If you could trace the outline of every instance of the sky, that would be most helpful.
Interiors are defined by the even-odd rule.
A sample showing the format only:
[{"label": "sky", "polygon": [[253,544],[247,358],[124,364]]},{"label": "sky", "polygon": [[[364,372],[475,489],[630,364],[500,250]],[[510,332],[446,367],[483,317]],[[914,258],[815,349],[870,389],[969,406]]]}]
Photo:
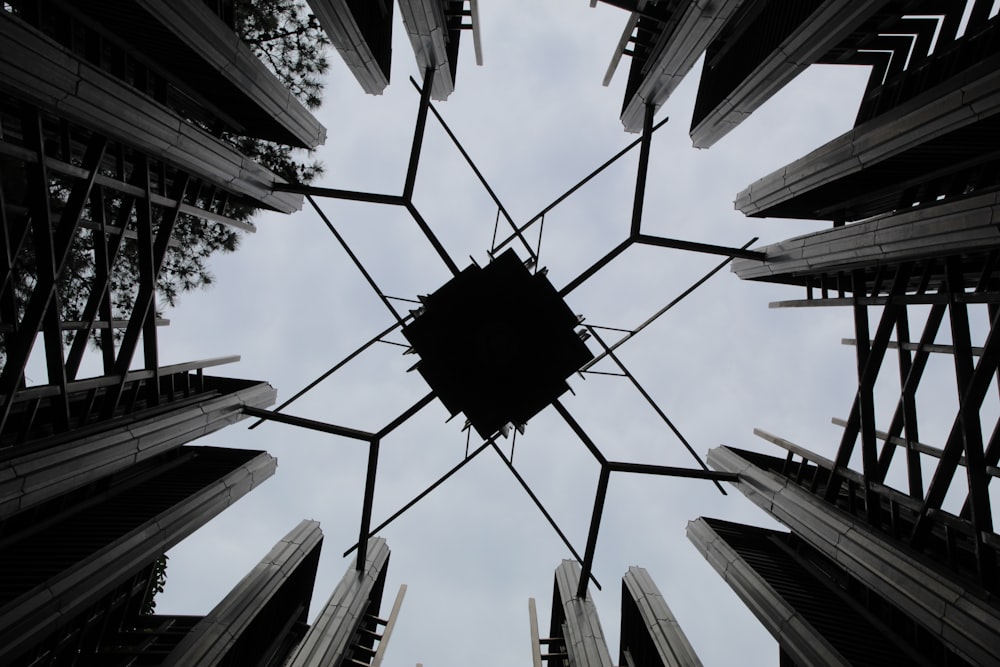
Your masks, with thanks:
[{"label": "sky", "polygon": [[[743,282],[726,269],[620,349],[620,357],[701,455],[721,444],[774,452],[751,432],[758,426],[830,457],[840,434],[829,418],[846,416],[855,382],[853,349],[839,343],[853,334],[849,310],[768,308],[769,301],[804,297],[797,288]],[[605,89],[600,83],[628,14],[621,10],[580,0],[480,2],[484,66],[476,68],[470,38],[462,45],[455,93],[436,105],[517,222],[525,221],[637,136],[624,133],[619,119],[628,62]],[[392,551],[383,609],[387,611],[400,584],[409,586],[385,665],[530,665],[528,597],[537,598],[542,636],[547,636],[554,569],[569,552],[495,454],[489,450],[382,532]],[[212,258],[213,287],[183,296],[160,335],[161,365],[239,353],[240,363],[216,369],[218,374],[269,381],[282,401],[394,321],[309,204],[295,215],[261,214],[236,253]],[[850,129],[868,74],[866,67],[812,66],[711,150],[695,150],[688,136],[700,62],[655,117],[671,119],[653,138],[642,232],[737,247],[758,236],[757,246],[823,228],[819,222],[746,219],[731,206],[746,185]],[[166,591],[157,601],[161,613],[205,614],[302,518],[319,519],[326,537],[309,618],[314,618],[351,562],[340,555],[357,539],[367,456],[365,444],[272,422],[249,432],[248,420],[201,439],[197,444],[267,450],[279,459],[277,474],[170,552]],[[766,526],[777,526],[731,486],[724,497],[710,482],[614,473],[611,478],[593,569],[604,590],[592,592],[613,659],[618,657],[620,579],[631,564],[647,568],[705,665],[777,664],[778,646],[684,535],[687,522],[701,515]],[[419,97],[407,79],[418,71],[397,16],[391,84],[381,96],[366,96],[334,52],[319,117],[328,130],[328,142],[314,154],[327,167],[320,186],[397,194],[402,190]],[[626,328],[638,325],[720,261],[719,257],[659,248],[632,247],[566,299],[590,324]],[[562,286],[627,236],[635,184],[637,149],[546,216],[540,256],[554,285]],[[486,262],[497,209],[432,117],[429,124],[415,190],[416,205],[459,266]],[[405,211],[376,205],[319,199],[320,204],[387,295],[409,298],[435,291],[450,275]],[[596,462],[553,409],[533,418],[514,446],[513,462],[580,553],[584,550],[599,472]],[[693,460],[629,383],[620,377],[574,375],[563,403],[611,460],[697,467]],[[399,346],[377,345],[288,409],[289,414],[375,431],[429,391]],[[467,442],[461,425],[436,400],[382,443],[372,521],[377,524],[463,458]],[[608,360],[594,370],[615,371]]]}]

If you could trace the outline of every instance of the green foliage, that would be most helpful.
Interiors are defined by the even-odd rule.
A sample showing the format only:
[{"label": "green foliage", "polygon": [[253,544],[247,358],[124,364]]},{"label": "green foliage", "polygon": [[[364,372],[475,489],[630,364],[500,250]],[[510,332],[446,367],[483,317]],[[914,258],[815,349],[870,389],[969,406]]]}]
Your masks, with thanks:
[{"label": "green foliage", "polygon": [[[329,67],[325,55],[330,43],[317,18],[306,10],[306,5],[300,0],[238,0],[234,8],[236,32],[255,54],[300,102],[311,110],[320,107],[323,87],[322,76]],[[292,147],[247,137],[229,137],[230,141],[242,152],[292,182],[309,183],[324,172],[320,162],[302,163],[295,159]]]},{"label": "green foliage", "polygon": [[[307,12],[304,0],[237,0],[234,11],[236,32],[261,60],[303,104],[313,109],[319,106],[323,87],[322,76],[328,65],[324,53],[330,43],[315,17]],[[209,259],[217,253],[237,250],[241,233],[232,227],[182,214],[176,222],[157,282],[158,308],[173,307],[184,292],[208,286],[215,280],[208,268]],[[94,278],[97,274],[94,247],[96,235],[85,227],[77,234],[59,282],[60,316],[63,321],[81,321]],[[321,162],[300,160],[291,147],[255,138],[223,133],[222,139],[273,172],[291,181],[309,183],[323,172]],[[137,240],[126,236],[119,254],[109,273],[113,319],[128,319],[137,295],[140,271]],[[16,260],[15,294],[21,314],[35,286],[36,259],[30,235]],[[53,214],[57,216],[68,199],[72,182],[53,177],[50,186]],[[109,222],[119,220],[119,211],[125,202],[123,197],[106,197],[104,216]],[[224,215],[242,222],[249,221],[257,211],[253,207],[229,205]],[[16,180],[24,181],[24,174],[3,175],[5,190]],[[153,207],[154,231],[162,215],[162,207]],[[127,229],[135,229],[135,211],[128,215]],[[97,220],[96,211],[86,210],[83,218]],[[4,360],[6,350],[0,346],[0,365]],[[100,337],[93,331],[90,339],[96,344]],[[66,330],[67,343],[75,333]]]},{"label": "green foliage", "polygon": [[315,16],[306,12],[304,4],[299,0],[240,0],[235,7],[235,29],[242,39],[300,101],[312,110],[320,106],[323,83],[320,78],[329,65],[323,53],[330,42]]}]

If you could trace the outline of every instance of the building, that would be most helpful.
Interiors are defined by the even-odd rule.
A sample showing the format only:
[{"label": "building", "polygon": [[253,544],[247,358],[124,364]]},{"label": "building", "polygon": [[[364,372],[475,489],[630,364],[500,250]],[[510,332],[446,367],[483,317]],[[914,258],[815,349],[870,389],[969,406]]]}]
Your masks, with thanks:
[{"label": "building", "polygon": [[565,560],[555,570],[551,615],[548,637],[540,637],[534,597],[529,599],[529,611],[533,658],[533,665],[610,667],[614,665],[642,665],[648,667],[698,667],[702,664],[663,597],[645,569],[631,566],[622,579],[620,649],[617,663],[612,661],[596,607],[588,592],[583,598],[578,595],[581,567],[576,560]]},{"label": "building", "polygon": [[[169,323],[156,314],[157,279],[172,250],[183,253],[191,239],[179,230],[253,230],[244,211],[262,208],[288,213],[301,208],[302,196],[274,190],[284,179],[240,152],[226,135],[312,148],[325,141],[326,130],[234,34],[232,3],[144,1],[73,4],[29,0],[0,6],[0,150],[4,280],[0,295],[4,360],[0,386],[0,664],[283,664],[298,646],[297,665],[343,658],[369,665],[389,631],[378,615],[389,551],[383,540],[372,540],[330,600],[334,610],[311,627],[306,623],[323,535],[316,521],[302,521],[205,617],[153,614],[167,551],[275,473],[277,460],[263,451],[192,446],[191,441],[245,418],[245,410],[273,405],[277,391],[265,382],[211,376],[211,368],[239,360],[231,356],[166,366],[159,364],[156,329]],[[37,338],[45,356],[46,382],[28,387],[24,373]],[[80,377],[83,356],[92,338],[100,346],[103,369],[94,377]],[[67,316],[59,302],[76,299],[78,320]],[[67,276],[83,272],[82,287]]]},{"label": "building", "polygon": [[[274,404],[275,392],[267,383],[210,376],[203,372],[232,358],[161,367],[157,357],[155,285],[175,228],[194,219],[247,229],[240,208],[266,208],[290,214],[303,203],[295,187],[219,139],[227,133],[311,148],[323,142],[325,130],[233,35],[229,2],[138,0],[126,3],[25,0],[0,8],[0,61],[0,154],[5,276],[0,302],[5,363],[0,378],[0,663],[37,664],[97,655],[109,661],[138,654],[147,664],[240,661],[255,655],[265,664],[373,663],[392,624],[378,620],[389,552],[384,542],[360,540],[363,548],[311,628],[305,618],[322,537],[315,522],[302,522],[206,617],[165,617],[147,613],[162,554],[275,472],[275,460],[264,452],[190,446],[195,439]],[[761,431],[779,457],[726,446],[712,451],[708,462],[718,471],[739,477],[735,487],[790,529],[783,533],[704,518],[691,523],[688,536],[780,642],[780,664],[995,664],[1000,647],[995,528],[989,486],[1000,461],[999,431],[980,407],[1000,361],[991,329],[997,317],[998,119],[998,20],[990,2],[975,0],[967,12],[930,0],[684,2],[620,0],[631,19],[617,51],[632,60],[621,122],[638,132],[700,58],[705,57],[691,137],[696,147],[709,148],[810,63],[862,64],[873,71],[855,129],[740,192],[736,206],[749,216],[828,220],[831,228],[758,249],[765,257],[736,260],[738,277],[805,288],[805,298],[781,306],[850,308],[855,316],[858,388],[843,422],[844,436],[826,455]],[[389,79],[389,38],[394,2],[314,1],[312,9],[366,92],[378,93]],[[408,2],[398,6],[428,87],[427,96],[444,100],[455,88],[458,37],[469,28],[477,38],[477,2]],[[636,569],[623,580],[622,664],[697,664],[653,582]],[[558,568],[547,648],[567,664],[613,664],[592,605],[579,593],[580,567],[570,561]],[[930,354],[952,356],[959,406],[945,442],[920,440],[918,385]],[[56,306],[73,244],[85,234],[94,240],[94,274],[79,319],[62,319]],[[126,239],[139,245],[138,283],[128,319],[111,308],[119,254]],[[891,355],[897,359],[900,399],[890,415],[877,412],[873,386]],[[41,258],[26,301],[18,303],[18,254],[29,248]],[[47,382],[28,388],[22,375],[37,338],[45,351]],[[79,379],[84,349],[92,335],[101,341],[103,373]],[[969,322],[975,310],[985,310],[988,332]]]},{"label": "building", "polygon": [[[762,431],[756,433],[777,449],[774,456],[725,446],[710,451],[709,464],[717,470],[739,474],[738,490],[791,530],[784,533],[710,519],[692,521],[689,538],[780,643],[780,665],[995,664],[1000,651],[996,532],[989,489],[1000,455],[996,420],[981,406],[997,368],[995,332],[998,298],[995,260],[1000,243],[996,228],[1000,169],[995,148],[1000,131],[1000,23],[993,3],[871,2],[717,2],[703,12],[697,3],[627,3],[635,16],[629,90],[622,117],[627,129],[639,129],[642,105],[658,106],[700,55],[705,54],[691,134],[695,147],[710,147],[807,66],[818,63],[870,66],[871,76],[854,129],[752,184],[737,196],[736,207],[746,215],[829,221],[831,228],[764,247],[765,260],[736,259],[732,269],[741,279],[781,283],[805,289],[804,299],[771,304],[780,307],[841,307],[853,310],[855,327],[857,390],[841,424],[844,436],[825,455],[816,452],[821,443],[797,444]],[[918,404],[935,388],[918,384],[931,354],[951,355],[958,398],[951,431],[943,442],[920,441]],[[898,375],[898,399],[888,413],[874,395],[878,374]],[[987,328],[970,325],[970,313],[982,309]]]}]

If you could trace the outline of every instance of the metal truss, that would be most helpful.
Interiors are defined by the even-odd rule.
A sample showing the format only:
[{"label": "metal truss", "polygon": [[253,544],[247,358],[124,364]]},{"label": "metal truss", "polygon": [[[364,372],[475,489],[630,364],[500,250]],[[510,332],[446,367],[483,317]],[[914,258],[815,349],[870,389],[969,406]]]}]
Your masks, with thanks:
[{"label": "metal truss", "polygon": [[[827,459],[786,440],[759,430],[755,433],[789,452],[781,472],[837,507],[863,519],[873,529],[994,594],[1000,591],[997,575],[999,538],[996,532],[989,493],[990,481],[1000,475],[1000,420],[984,424],[983,404],[1000,366],[1000,277],[997,271],[998,250],[986,248],[978,252],[883,265],[832,276],[810,276],[807,301],[779,302],[775,306],[840,305],[852,308],[856,337],[843,341],[856,347],[858,388],[846,418],[832,420],[844,428],[834,459]],[[937,446],[921,442],[916,394],[931,354],[945,354],[953,357],[957,409],[944,442]],[[875,383],[894,348],[899,381],[899,397],[891,415],[877,415],[874,396]],[[904,491],[887,485],[887,476],[897,451],[904,457],[906,487]],[[975,331],[970,325],[970,309],[985,307],[989,325],[981,344],[973,345]],[[942,509],[948,492],[958,492],[966,498],[957,514]],[[911,340],[910,326],[919,312],[924,322],[918,340]],[[847,467],[860,442],[862,470],[858,472]],[[935,344],[946,321],[951,344]],[[813,293],[816,283],[837,285],[836,291],[823,288],[820,295]],[[878,315],[875,332],[870,331],[869,314]],[[929,461],[934,471],[929,480],[923,475]],[[877,429],[876,419],[882,421],[884,430]]]},{"label": "metal truss", "polygon": [[[642,136],[601,165],[523,224],[517,225],[470,156],[430,101],[435,71],[427,68],[422,87],[410,79],[421,95],[402,194],[371,193],[293,184],[275,184],[275,190],[303,194],[396,322],[363,344],[272,411],[246,407],[244,413],[258,418],[251,429],[269,419],[369,443],[369,455],[358,542],[345,552],[345,556],[358,549],[358,563],[364,563],[367,541],[488,448],[497,454],[583,568],[577,594],[584,598],[590,581],[601,587],[591,573],[609,480],[612,472],[682,477],[712,480],[723,494],[719,481],[736,479],[733,474],[709,470],[687,440],[618,357],[614,351],[686,297],[735,258],[764,260],[764,254],[747,249],[758,239],[754,238],[739,249],[642,234],[641,225],[652,134],[667,121],[653,125],[653,106],[647,106]],[[720,255],[726,259],[639,326],[632,329],[616,329],[586,325],[585,331],[597,340],[603,351],[579,372],[599,373],[589,370],[597,361],[609,356],[622,372],[614,374],[627,378],[699,464],[695,469],[610,461],[558,399],[552,405],[601,467],[586,546],[581,557],[513,464],[514,435],[509,458],[495,443],[501,432],[494,433],[469,454],[468,443],[465,458],[391,516],[372,529],[371,513],[380,442],[436,397],[433,391],[375,433],[285,414],[281,411],[376,343],[399,344],[384,338],[407,324],[415,314],[402,315],[390,301],[399,298],[386,295],[316,201],[319,197],[404,207],[453,276],[460,270],[412,201],[428,114],[433,114],[497,207],[497,226],[502,218],[512,232],[497,244],[497,228],[488,254],[492,258],[508,245],[518,242],[528,254],[527,264],[540,271],[538,261],[545,215],[638,145],[640,151],[630,226],[628,237],[557,291],[562,298],[591,278],[633,244],[647,245]],[[598,329],[617,330],[625,336],[608,345],[599,334]],[[524,234],[537,223],[539,227],[538,244],[533,247]]]},{"label": "metal truss", "polygon": [[[237,359],[210,360],[161,369],[158,359],[157,328],[170,322],[156,316],[156,284],[180,217],[191,216],[253,229],[229,217],[229,194],[145,154],[34,107],[7,98],[0,103],[0,154],[8,166],[0,196],[3,233],[0,237],[0,330],[4,355],[0,381],[0,447],[70,431],[192,395],[204,388],[203,368]],[[115,312],[115,275],[121,268],[126,243],[135,244],[138,283],[125,313]],[[89,341],[98,340],[104,367],[101,378],[77,378]],[[27,388],[25,371],[37,340],[45,353],[46,384]],[[64,319],[60,306],[73,279],[85,282],[90,292],[75,297],[82,300],[78,319]],[[92,268],[76,266],[73,260],[85,256],[92,260]],[[133,369],[133,360],[141,344],[142,368]]]}]

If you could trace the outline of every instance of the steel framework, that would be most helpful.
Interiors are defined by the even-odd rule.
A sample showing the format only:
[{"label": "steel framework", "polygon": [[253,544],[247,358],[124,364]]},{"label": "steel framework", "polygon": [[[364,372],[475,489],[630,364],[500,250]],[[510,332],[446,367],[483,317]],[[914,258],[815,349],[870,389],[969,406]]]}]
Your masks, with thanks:
[{"label": "steel framework", "polygon": [[[735,258],[761,261],[765,255],[747,249],[757,239],[752,239],[739,249],[642,234],[641,227],[647,171],[653,134],[666,120],[654,125],[652,104],[646,108],[643,134],[523,224],[516,224],[487,180],[430,100],[436,70],[427,68],[421,85],[411,78],[420,98],[406,174],[401,194],[370,193],[292,184],[276,184],[276,190],[303,194],[396,321],[273,410],[246,408],[245,413],[259,418],[250,428],[256,428],[265,420],[279,421],[368,442],[369,454],[358,542],[344,553],[359,550],[357,563],[363,563],[368,540],[489,447],[498,455],[583,568],[576,594],[584,598],[590,581],[595,581],[591,573],[610,474],[620,472],[686,477],[712,480],[721,492],[725,492],[719,482],[733,477],[710,470],[676,427],[616,355],[615,350],[688,295]],[[491,259],[512,242],[519,242],[529,256],[526,264],[538,272],[542,230],[546,214],[638,145],[640,152],[628,237],[557,291],[564,298],[633,245],[649,245],[725,256],[723,262],[638,327],[622,331],[626,335],[609,345],[597,331],[610,328],[586,325],[582,332],[598,341],[603,351],[579,370],[586,373],[598,360],[609,357],[700,465],[695,469],[610,461],[558,399],[551,404],[601,467],[586,546],[582,558],[514,466],[512,460],[497,447],[496,439],[507,432],[496,432],[470,453],[466,447],[466,458],[374,529],[370,525],[380,441],[436,397],[433,391],[375,433],[282,414],[284,409],[377,342],[387,342],[385,336],[409,323],[418,313],[401,314],[349,246],[315,199],[323,197],[405,208],[452,275],[458,275],[459,269],[412,200],[428,116],[433,114],[497,207],[497,226],[502,217],[512,232],[498,243],[495,236],[488,254]],[[533,247],[524,234],[537,223],[539,228],[538,244]]]}]

